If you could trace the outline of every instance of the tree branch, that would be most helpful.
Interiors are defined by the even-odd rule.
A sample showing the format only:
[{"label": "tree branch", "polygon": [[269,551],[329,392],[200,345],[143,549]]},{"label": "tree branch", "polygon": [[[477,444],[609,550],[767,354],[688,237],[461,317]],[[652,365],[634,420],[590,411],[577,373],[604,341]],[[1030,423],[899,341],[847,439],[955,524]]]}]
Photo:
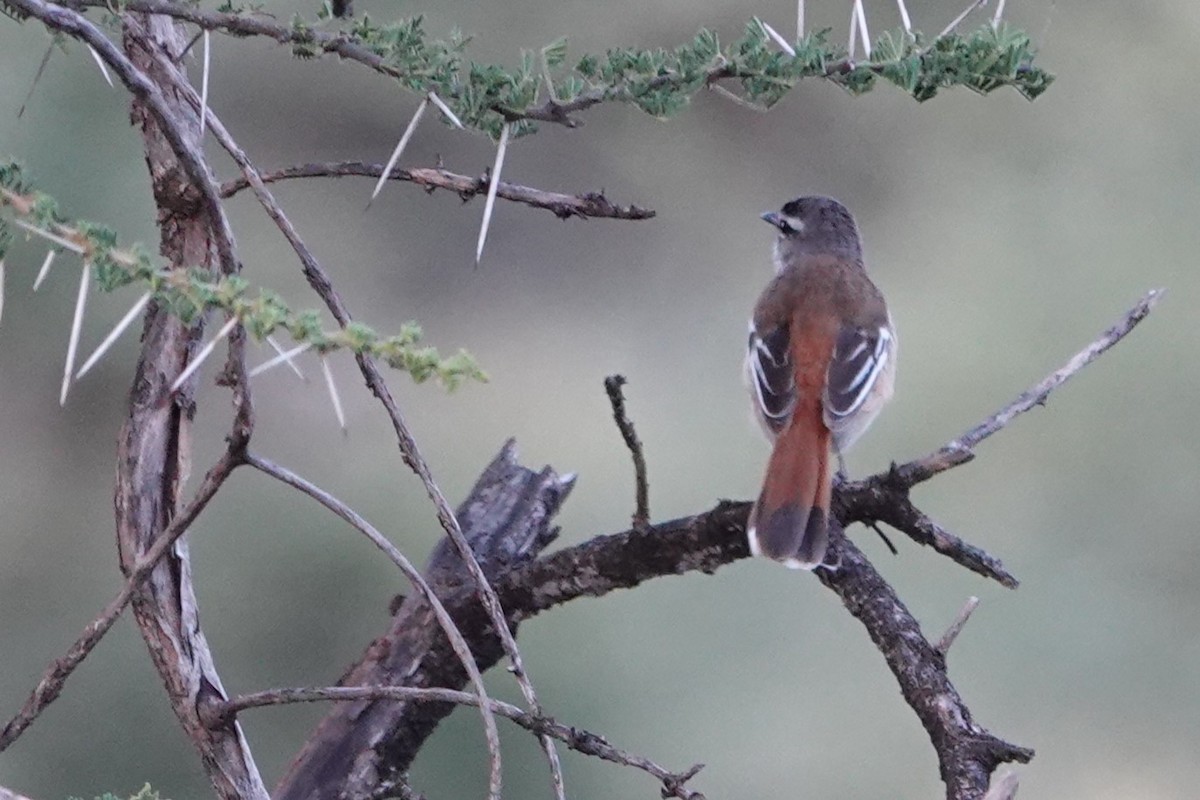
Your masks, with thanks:
[{"label": "tree branch", "polygon": [[1011,402],[960,436],[933,453],[897,468],[889,480],[907,489],[948,469],[971,460],[974,456],[973,449],[984,440],[1005,427],[1021,414],[1034,408],[1044,405],[1052,392],[1121,340],[1149,315],[1163,297],[1166,289],[1153,289],[1145,295],[1116,322],[1059,368],[1028,389]]},{"label": "tree branch", "polygon": [[[546,191],[501,180],[496,195],[503,199],[550,211],[560,218],[606,218],[626,220],[645,220],[656,217],[656,211],[633,205],[617,205],[608,200],[602,192],[591,192],[575,195]],[[437,189],[453,191],[466,201],[487,193],[489,185],[488,176],[472,177],[451,172],[441,167],[432,168],[393,169],[388,180],[412,182],[431,192]],[[265,185],[277,181],[302,178],[359,176],[379,178],[384,165],[353,161],[314,163],[287,167],[259,175]],[[249,180],[244,177],[224,182],[220,188],[221,197],[227,198],[249,187]]]}]

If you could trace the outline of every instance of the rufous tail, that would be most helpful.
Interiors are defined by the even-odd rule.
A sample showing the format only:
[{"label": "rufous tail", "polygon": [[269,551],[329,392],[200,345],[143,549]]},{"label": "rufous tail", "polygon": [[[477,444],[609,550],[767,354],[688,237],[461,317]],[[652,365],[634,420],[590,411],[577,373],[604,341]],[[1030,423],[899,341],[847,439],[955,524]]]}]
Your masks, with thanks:
[{"label": "rufous tail", "polygon": [[761,493],[751,512],[747,530],[751,552],[783,562],[791,568],[813,569],[823,562],[828,545],[828,522],[831,494],[830,451],[831,435],[819,414],[809,416],[800,411],[777,438],[767,469]]}]

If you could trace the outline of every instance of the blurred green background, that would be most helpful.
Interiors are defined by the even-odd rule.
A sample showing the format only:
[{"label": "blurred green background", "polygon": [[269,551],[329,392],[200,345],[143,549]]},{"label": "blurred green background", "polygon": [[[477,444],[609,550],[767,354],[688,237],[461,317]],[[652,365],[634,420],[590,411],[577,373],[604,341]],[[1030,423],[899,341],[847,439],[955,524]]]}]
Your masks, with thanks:
[{"label": "blurred green background", "polygon": [[[916,500],[947,527],[1002,557],[1024,584],[1008,592],[897,536],[897,558],[869,531],[852,532],[934,637],[973,593],[984,602],[951,653],[951,674],[981,724],[1039,753],[1022,774],[1022,798],[1194,798],[1200,779],[1200,566],[1196,353],[1200,189],[1200,6],[1188,0],[1144,3],[1009,2],[1007,16],[1032,32],[1059,81],[1033,105],[1009,91],[982,98],[960,88],[920,106],[887,85],[860,99],[809,81],[766,116],[708,94],[667,124],[620,105],[590,111],[581,130],[550,128],[511,147],[505,178],[553,190],[596,190],[659,210],[653,222],[559,221],[545,212],[500,202],[481,268],[472,265],[482,204],[393,183],[367,212],[368,179],[279,184],[277,194],[359,318],[386,332],[415,317],[444,352],[468,347],[493,377],[454,394],[389,378],[447,495],[457,503],[506,437],[517,437],[525,463],[581,474],[561,519],[564,545],[627,526],[633,502],[632,472],[602,391],[603,376],[620,371],[649,462],[653,517],[663,520],[755,494],[768,449],[751,420],[740,374],[746,316],[768,275],[771,232],[756,216],[798,193],[833,193],[858,214],[873,275],[889,298],[902,342],[897,397],[848,460],[857,475],[927,452],[952,438],[1065,360],[1151,287],[1168,286],[1166,302],[1134,336],[983,448],[977,461],[919,488]],[[707,763],[694,785],[712,797],[928,798],[942,795],[931,745],[863,630],[811,576],[748,561],[709,576],[674,578],[546,613],[521,629],[525,657],[550,712],[675,769]],[[118,589],[111,506],[114,443],[137,349],[133,334],[73,391],[64,410],[55,404],[76,282],[67,257],[37,296],[29,288],[44,251],[34,243],[10,252],[0,366],[0,713],[15,712],[42,671]],[[386,622],[388,599],[406,588],[383,556],[308,501],[250,473],[238,476],[196,525],[190,539],[205,628],[228,690],[331,683]],[[134,626],[124,619],[71,680],[62,697],[0,761],[0,783],[39,798],[135,791],[146,780],[174,799],[211,795],[197,759],[176,724]],[[128,95],[106,86],[84,48],[54,54],[22,120],[15,117],[49,40],[41,25],[0,19],[0,155],[16,155],[72,215],[113,223],[127,240],[158,241],[138,134],[128,126]],[[333,159],[385,160],[417,101],[356,64],[298,61],[272,42],[215,37],[211,105],[261,167]],[[307,387],[280,369],[257,381],[258,449],[340,494],[419,560],[440,535],[430,506],[348,358],[335,360],[351,424],[342,437],[312,361]],[[795,6],[715,1],[359,3],[360,15],[425,14],[430,31],[475,33],[474,58],[515,63],[519,51],[568,34],[574,55],[615,45],[674,46],[707,25],[731,39],[754,14],[787,31]],[[412,777],[431,798],[484,796],[487,764],[477,717],[460,711],[434,735]],[[229,204],[249,280],[279,289],[295,307],[316,306],[284,241],[249,196]],[[243,721],[264,775],[273,784],[323,709],[293,707],[252,712]],[[401,163],[480,174],[495,153],[489,141],[426,120]],[[653,797],[658,790],[646,775],[570,754],[564,757],[572,797]],[[550,797],[544,763],[530,736],[505,733],[508,797]],[[200,397],[196,473],[218,452],[228,418],[228,396],[208,381]],[[92,298],[81,348],[89,350],[135,299],[131,292]],[[845,33],[850,2],[810,1],[810,23]],[[962,4],[912,0],[917,27],[938,31]],[[898,24],[894,4],[873,0],[866,5],[873,31]],[[517,697],[507,674],[488,676],[500,696]],[[292,3],[266,4],[286,21]]]}]

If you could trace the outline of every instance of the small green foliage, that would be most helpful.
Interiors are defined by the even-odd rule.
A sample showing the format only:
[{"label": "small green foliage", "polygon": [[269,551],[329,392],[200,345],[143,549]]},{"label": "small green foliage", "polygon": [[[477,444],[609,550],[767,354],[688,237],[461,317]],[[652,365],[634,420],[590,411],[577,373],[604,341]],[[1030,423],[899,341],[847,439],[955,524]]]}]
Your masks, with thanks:
[{"label": "small green foliage", "polygon": [[293,18],[291,27],[292,37],[292,52],[295,57],[302,59],[311,59],[319,57],[322,53],[322,48],[317,44],[313,31],[297,13]]},{"label": "small green foliage", "polygon": [[[539,50],[524,51],[516,68],[475,62],[465,56],[468,40],[455,30],[442,40],[427,34],[421,17],[380,24],[364,15],[338,34],[316,34],[299,16],[293,20],[291,43],[296,56],[313,58],[347,40],[377,57],[375,67],[416,93],[436,92],[467,126],[497,138],[505,121],[513,123],[513,137],[537,130],[530,118],[545,114],[537,91],[545,78],[552,82],[557,100],[575,110],[606,100],[630,103],[657,117],[669,117],[686,106],[694,94],[712,84],[728,80],[737,81],[746,100],[770,108],[804,78],[824,78],[857,95],[873,88],[879,77],[900,87],[921,102],[942,89],[961,85],[983,93],[1009,85],[1031,100],[1047,88],[1053,77],[1033,65],[1035,53],[1024,31],[987,24],[969,35],[952,33],[925,44],[921,36],[889,31],[881,36],[868,59],[851,63],[843,46],[831,42],[828,29],[811,33],[795,45],[795,58],[780,51],[766,34],[759,19],[751,20],[740,39],[722,47],[715,32],[702,28],[692,40],[673,49],[614,48],[601,55],[583,55],[569,68],[567,40],[559,38]],[[332,16],[328,1],[323,0],[316,17],[326,21]]]},{"label": "small green foliage", "polygon": [[[162,798],[157,791],[152,789],[147,782],[139,792],[129,797],[128,800],[169,800],[166,798]],[[93,799],[95,800],[125,800],[125,799],[111,793],[105,793]],[[67,800],[82,800],[72,796]]]},{"label": "small green foliage", "polygon": [[[320,354],[344,350],[381,359],[394,368],[408,371],[417,383],[434,378],[451,390],[465,380],[486,380],[486,375],[465,351],[443,359],[434,348],[419,346],[423,334],[418,324],[405,323],[398,334],[384,338],[365,324],[354,322],[339,330],[325,332],[318,310],[292,311],[277,293],[264,289],[256,292],[242,276],[214,276],[209,270],[195,267],[184,270],[166,270],[140,243],[123,249],[113,228],[85,221],[68,221],[60,214],[57,204],[48,196],[33,190],[17,163],[0,161],[0,258],[16,232],[8,222],[14,218],[81,249],[101,290],[109,291],[135,283],[150,291],[159,305],[189,324],[210,311],[235,316],[254,339],[261,340],[279,330],[286,331],[296,343],[308,343]],[[158,797],[146,788],[134,798],[151,800]]]}]

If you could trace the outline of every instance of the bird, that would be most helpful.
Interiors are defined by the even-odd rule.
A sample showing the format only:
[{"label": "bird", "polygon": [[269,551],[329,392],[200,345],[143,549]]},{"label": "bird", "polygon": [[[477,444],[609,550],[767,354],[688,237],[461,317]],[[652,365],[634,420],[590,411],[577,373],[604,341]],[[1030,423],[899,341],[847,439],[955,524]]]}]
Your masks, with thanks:
[{"label": "bird", "polygon": [[757,418],[773,446],[761,490],[748,518],[747,533],[751,552],[799,569],[814,569],[824,563],[829,543],[828,531],[834,458],[844,473],[842,454],[863,434],[893,394],[898,341],[884,296],[866,274],[859,230],[852,213],[839,201],[825,196],[801,196],[760,217],[776,229],[773,256],[775,275],[759,297],[750,322],[745,370]]}]

